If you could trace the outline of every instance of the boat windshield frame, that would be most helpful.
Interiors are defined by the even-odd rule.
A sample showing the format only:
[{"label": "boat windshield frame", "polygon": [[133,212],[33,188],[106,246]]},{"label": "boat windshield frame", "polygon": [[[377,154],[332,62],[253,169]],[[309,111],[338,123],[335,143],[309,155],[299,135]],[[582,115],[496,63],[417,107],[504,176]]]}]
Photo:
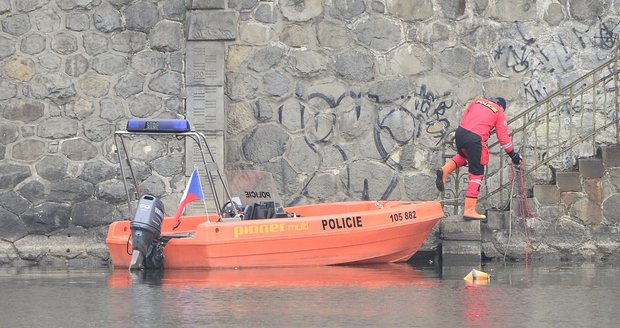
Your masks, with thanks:
[{"label": "boat windshield frame", "polygon": [[[137,180],[125,142],[125,137],[132,136],[152,136],[150,137],[164,136],[180,138],[189,138],[194,141],[198,147],[206,173],[209,186],[213,195],[218,216],[222,218],[222,211],[224,207],[228,202],[232,202],[232,198],[225,174],[219,169],[209,145],[205,134],[197,131],[181,132],[138,132],[123,130],[118,130],[114,132],[114,141],[118,158],[122,179],[127,198],[130,216],[133,217],[135,208],[132,203],[138,201],[141,196],[138,180]],[[217,191],[212,174],[214,170],[221,183],[227,200],[223,205],[220,200],[220,196]],[[131,179],[135,192],[132,193],[136,198],[132,200],[132,196],[127,179]],[[237,210],[233,205],[232,209],[236,215]],[[131,176],[127,176],[126,166]],[[211,161],[207,162],[207,153]],[[211,165],[212,169],[208,169]]]}]

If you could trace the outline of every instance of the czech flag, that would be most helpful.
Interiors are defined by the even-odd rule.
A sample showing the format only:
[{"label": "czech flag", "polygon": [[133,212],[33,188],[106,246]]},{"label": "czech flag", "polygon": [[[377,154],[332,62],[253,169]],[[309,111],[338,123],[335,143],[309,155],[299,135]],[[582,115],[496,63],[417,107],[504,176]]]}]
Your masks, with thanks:
[{"label": "czech flag", "polygon": [[180,218],[187,204],[193,201],[199,200],[203,200],[204,198],[201,185],[200,180],[197,169],[194,168],[182,197],[178,208],[175,213],[174,217],[177,221],[177,227],[180,223]]}]

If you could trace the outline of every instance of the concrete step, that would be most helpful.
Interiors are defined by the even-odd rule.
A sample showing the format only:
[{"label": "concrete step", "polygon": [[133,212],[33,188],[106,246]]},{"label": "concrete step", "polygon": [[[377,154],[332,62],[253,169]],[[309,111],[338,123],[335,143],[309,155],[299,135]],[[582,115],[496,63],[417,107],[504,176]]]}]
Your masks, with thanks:
[{"label": "concrete step", "polygon": [[605,169],[603,165],[603,160],[598,158],[583,158],[578,160],[579,167],[579,171],[583,178],[587,179],[594,178],[599,178],[603,177]]},{"label": "concrete step", "polygon": [[480,226],[481,222],[477,220],[465,221],[461,215],[452,215],[441,220],[440,227],[440,237],[442,240],[461,241],[476,241],[480,242],[481,238]]},{"label": "concrete step", "polygon": [[611,167],[620,167],[620,145],[612,145],[608,146],[602,147],[602,158],[604,166],[608,168]]},{"label": "concrete step", "polygon": [[556,172],[556,183],[558,187],[560,192],[578,192],[582,191],[581,178],[581,174],[578,172],[574,172],[564,171],[562,172]]}]

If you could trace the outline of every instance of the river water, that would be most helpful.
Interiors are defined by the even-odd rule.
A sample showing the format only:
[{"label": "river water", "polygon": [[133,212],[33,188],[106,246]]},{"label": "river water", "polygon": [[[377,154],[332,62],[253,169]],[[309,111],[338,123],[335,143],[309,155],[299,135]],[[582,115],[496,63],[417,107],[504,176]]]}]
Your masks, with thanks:
[{"label": "river water", "polygon": [[466,282],[463,278],[473,267],[420,267],[406,264],[360,267],[336,267],[183,271],[170,271],[134,274],[124,270],[94,269],[82,270],[0,269],[0,327],[280,327],[618,327],[620,320],[620,266],[590,264],[572,265],[514,265],[490,264],[477,268],[491,274],[491,279]]}]

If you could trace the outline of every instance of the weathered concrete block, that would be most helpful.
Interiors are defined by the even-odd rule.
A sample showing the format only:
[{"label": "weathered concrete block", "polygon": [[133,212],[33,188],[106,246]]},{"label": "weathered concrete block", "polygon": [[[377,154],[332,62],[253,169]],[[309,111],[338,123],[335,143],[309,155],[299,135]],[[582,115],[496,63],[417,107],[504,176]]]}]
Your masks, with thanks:
[{"label": "weathered concrete block", "polygon": [[612,146],[607,146],[602,148],[602,155],[603,163],[607,168],[612,167],[620,167],[620,145],[614,145]]},{"label": "weathered concrete block", "polygon": [[604,173],[603,161],[601,159],[593,158],[583,158],[579,160],[579,171],[583,178],[601,178]]},{"label": "weathered concrete block", "polygon": [[533,188],[534,196],[539,203],[543,205],[552,205],[560,203],[560,190],[557,185],[535,185]]},{"label": "weathered concrete block", "polygon": [[475,220],[469,221],[465,221],[459,214],[454,216],[450,216],[442,220],[440,226],[440,233],[441,239],[446,240],[481,241],[480,221]]},{"label": "weathered concrete block", "polygon": [[560,192],[577,192],[582,190],[581,180],[581,176],[579,172],[556,172],[556,183],[558,187]]},{"label": "weathered concrete block", "polygon": [[479,263],[481,260],[481,245],[480,241],[444,240],[442,243],[442,263],[448,264],[449,263],[453,264],[464,263]]}]

